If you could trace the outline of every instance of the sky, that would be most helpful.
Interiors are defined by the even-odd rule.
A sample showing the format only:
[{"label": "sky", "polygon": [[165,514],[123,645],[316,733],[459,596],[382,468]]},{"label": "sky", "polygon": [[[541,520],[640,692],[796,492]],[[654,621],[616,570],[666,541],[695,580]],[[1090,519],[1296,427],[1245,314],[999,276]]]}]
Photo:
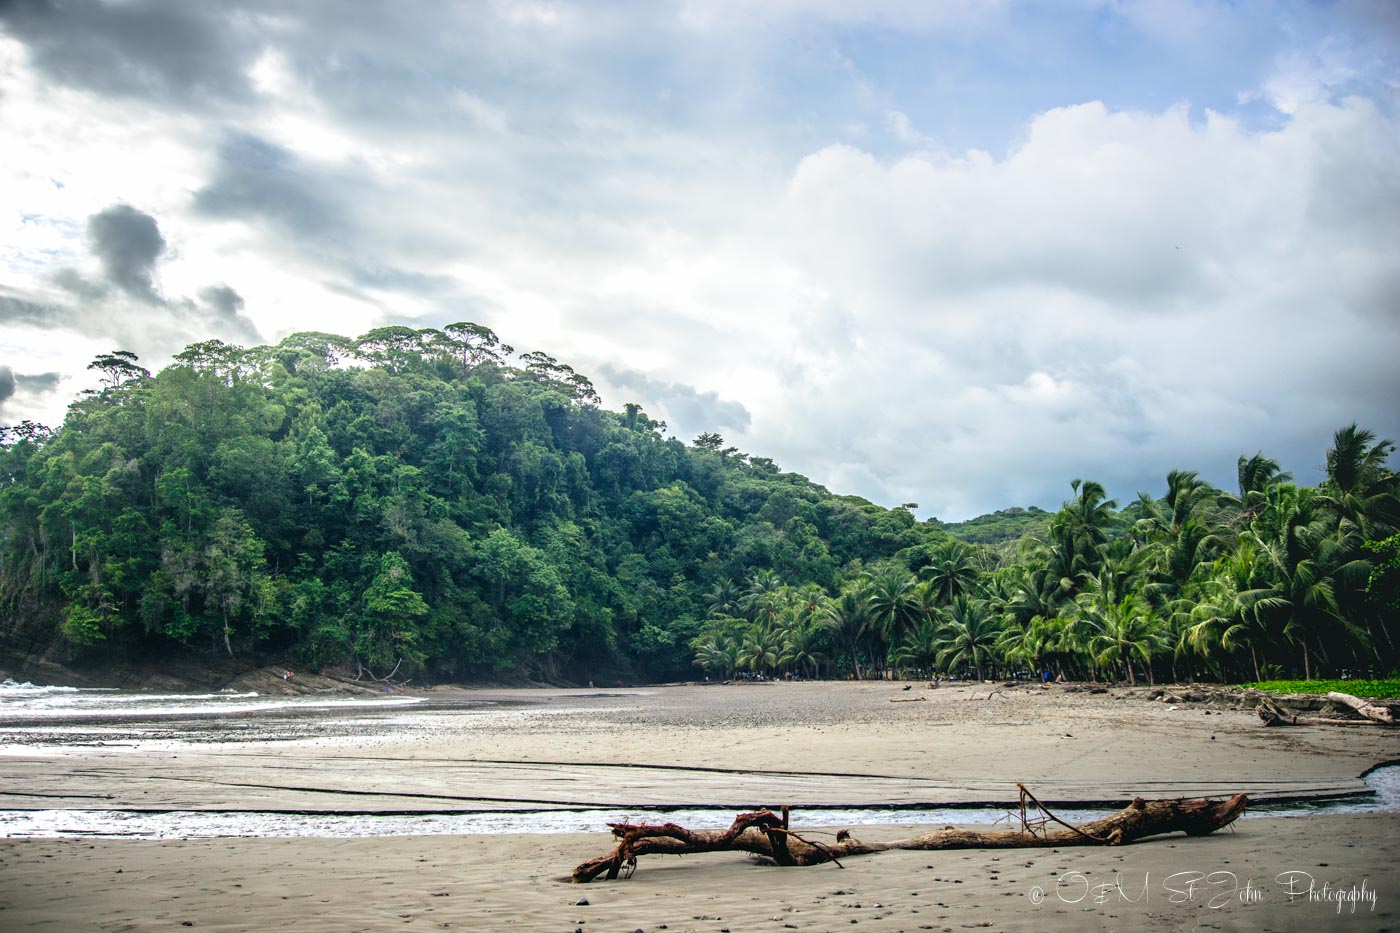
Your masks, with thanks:
[{"label": "sky", "polygon": [[840,492],[952,522],[1009,506],[1057,507],[1077,476],[1099,480],[1125,505],[1140,491],[1160,494],[1175,467],[1233,489],[1237,457],[1263,451],[1304,482],[1317,482],[1332,432],[1352,422],[1400,440],[1400,5],[1387,0],[923,0],[737,0],[545,2],[2,0],[0,13],[0,423],[59,423],[70,400],[97,381],[86,365],[100,353],[127,348],[156,370],[187,344],[212,337],[248,346],[309,329],[355,336],[377,326],[481,322],[522,352],[541,349],[594,379],[606,408],[636,402],[685,442],[706,431]]}]

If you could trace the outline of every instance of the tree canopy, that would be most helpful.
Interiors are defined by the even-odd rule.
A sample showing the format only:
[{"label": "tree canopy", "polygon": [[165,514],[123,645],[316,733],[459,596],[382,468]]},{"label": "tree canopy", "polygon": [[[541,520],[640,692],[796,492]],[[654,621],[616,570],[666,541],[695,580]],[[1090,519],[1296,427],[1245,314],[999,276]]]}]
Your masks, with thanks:
[{"label": "tree canopy", "polygon": [[619,414],[602,409],[591,380],[542,350],[519,355],[485,326],[464,322],[439,329],[379,328],[356,339],[302,332],[269,347],[197,342],[154,375],[123,349],[96,359],[103,387],[76,400],[59,430],[27,422],[0,431],[0,632],[10,644],[57,645],[71,655],[159,651],[298,658],[303,664],[463,679],[506,671],[581,681],[608,675],[648,678],[749,674],[868,676],[894,670],[984,675],[1043,669],[1129,679],[1395,668],[1397,477],[1388,462],[1395,445],[1354,424],[1336,432],[1322,485],[1299,487],[1262,453],[1240,458],[1238,490],[1216,490],[1187,470],[1171,470],[1162,497],[1142,493],[1122,510],[1098,481],[1076,478],[1061,510],[1011,509],[955,526],[834,493],[706,432],[687,445],[631,402]]}]

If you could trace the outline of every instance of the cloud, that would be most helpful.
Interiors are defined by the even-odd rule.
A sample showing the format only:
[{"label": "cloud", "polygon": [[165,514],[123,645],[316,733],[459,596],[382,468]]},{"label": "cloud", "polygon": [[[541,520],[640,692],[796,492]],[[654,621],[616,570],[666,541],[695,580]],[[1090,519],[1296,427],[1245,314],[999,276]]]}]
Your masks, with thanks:
[{"label": "cloud", "polygon": [[[1184,106],[1157,113],[1122,113],[1094,103],[1050,110],[1031,121],[1022,144],[1007,155],[926,153],[885,161],[850,146],[829,146],[803,159],[791,176],[779,239],[807,286],[858,321],[859,344],[847,358],[794,369],[786,392],[754,419],[783,463],[801,463],[820,477],[852,477],[877,501],[915,500],[944,518],[963,518],[999,503],[1054,505],[1072,476],[1095,476],[1120,497],[1159,487],[1170,467],[1200,469],[1215,483],[1230,485],[1235,457],[1262,448],[1312,480],[1331,431],[1356,419],[1391,437],[1400,429],[1391,400],[1400,396],[1400,372],[1387,361],[1400,341],[1400,280],[1391,257],[1400,253],[1400,163],[1392,142],[1400,133],[1394,119],[1365,100],[1309,104],[1276,130],[1258,132],[1213,113],[1194,121]],[[793,358],[810,338],[827,343],[821,315],[808,314],[791,336]]]},{"label": "cloud", "polygon": [[128,205],[117,204],[91,216],[88,221],[87,230],[93,254],[99,259],[108,280],[134,298],[152,304],[161,302],[152,279],[154,267],[167,245],[153,217]]},{"label": "cloud", "polygon": [[651,416],[666,421],[672,434],[687,439],[701,433],[727,430],[744,431],[750,426],[752,419],[749,411],[739,402],[721,399],[717,392],[696,390],[693,386],[658,380],[638,371],[620,368],[610,364],[603,364],[598,371],[606,382],[618,395],[627,395],[629,401],[639,401]]},{"label": "cloud", "polygon": [[207,102],[210,98],[241,97],[249,92],[246,64],[255,47],[245,19],[226,6],[140,0],[125,3],[15,0],[0,6],[0,25],[27,44],[35,66],[53,81],[106,94],[158,99],[183,103]]},{"label": "cloud", "polygon": [[302,165],[294,153],[251,134],[233,134],[218,146],[215,165],[210,181],[195,194],[195,210],[213,217],[267,222],[295,236],[323,236],[345,224],[341,210],[332,199],[320,193],[325,176]]},{"label": "cloud", "polygon": [[[153,368],[188,341],[215,336],[241,343],[302,328],[357,333],[391,320],[419,326],[477,319],[517,346],[541,347],[594,376],[610,406],[635,399],[687,437],[708,430],[834,487],[953,519],[1013,504],[1055,506],[1075,475],[1098,477],[1123,499],[1181,465],[1228,484],[1236,456],[1263,448],[1305,479],[1335,427],[1355,419],[1394,437],[1399,278],[1396,15],[1386,0],[1284,5],[1155,0],[852,5],[835,0],[486,4],[357,3],[352,17],[333,5],[151,1],[49,3],[0,1],[0,84],[10,136],[0,158],[0,255],[0,358],[25,371],[85,372],[71,355],[129,345]],[[86,222],[115,204],[140,206],[108,238],[83,237]]]},{"label": "cloud", "polygon": [[205,322],[216,331],[229,336],[236,342],[244,344],[256,344],[262,339],[257,329],[247,317],[242,314],[246,302],[238,292],[224,283],[200,289],[199,296],[205,307],[194,306],[191,302],[185,309],[197,327]]},{"label": "cloud", "polygon": [[224,284],[207,287],[200,292],[200,297],[209,305],[221,314],[228,316],[236,315],[244,307],[245,302],[238,292]]},{"label": "cloud", "polygon": [[11,401],[22,401],[21,396],[31,397],[52,394],[67,377],[58,372],[51,372],[31,375],[14,372],[11,366],[0,364],[0,416],[7,416]]},{"label": "cloud", "polygon": [[24,324],[42,326],[53,318],[55,308],[39,302],[0,292],[0,322],[13,325]]},{"label": "cloud", "polygon": [[246,345],[261,341],[258,330],[244,313],[246,301],[234,288],[222,283],[198,289],[198,299],[164,297],[156,285],[157,266],[167,252],[168,244],[155,217],[126,204],[116,204],[92,214],[86,222],[86,243],[99,270],[92,276],[72,267],[60,267],[49,278],[58,291],[0,289],[0,321],[44,333],[69,334],[88,340],[109,341],[157,361],[166,358],[189,343],[215,336]]}]

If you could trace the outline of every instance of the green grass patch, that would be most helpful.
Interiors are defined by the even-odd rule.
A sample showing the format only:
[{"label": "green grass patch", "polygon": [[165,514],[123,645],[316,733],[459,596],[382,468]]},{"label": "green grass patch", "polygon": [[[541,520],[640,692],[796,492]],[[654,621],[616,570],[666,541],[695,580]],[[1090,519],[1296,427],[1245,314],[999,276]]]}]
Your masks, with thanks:
[{"label": "green grass patch", "polygon": [[1400,678],[1368,680],[1363,679],[1343,680],[1276,680],[1241,684],[1242,687],[1274,694],[1304,693],[1311,694],[1325,694],[1331,692],[1340,692],[1367,698],[1383,698],[1400,697]]}]

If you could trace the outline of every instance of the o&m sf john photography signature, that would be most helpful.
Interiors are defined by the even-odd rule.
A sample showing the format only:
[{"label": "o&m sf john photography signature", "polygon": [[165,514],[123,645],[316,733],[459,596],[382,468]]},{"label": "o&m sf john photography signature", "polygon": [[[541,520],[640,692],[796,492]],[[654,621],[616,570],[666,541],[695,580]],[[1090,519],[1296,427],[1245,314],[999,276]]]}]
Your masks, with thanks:
[{"label": "o&m sf john photography signature", "polygon": [[1250,905],[1262,902],[1270,891],[1279,893],[1290,902],[1303,900],[1334,905],[1337,913],[1356,913],[1359,904],[1365,904],[1368,911],[1375,911],[1378,895],[1367,879],[1348,884],[1320,880],[1307,871],[1289,870],[1278,873],[1271,882],[1241,877],[1232,871],[1220,869],[1208,872],[1194,870],[1171,873],[1154,882],[1152,872],[1145,873],[1140,882],[1127,880],[1117,871],[1108,882],[1095,882],[1082,872],[1070,871],[1059,875],[1050,891],[1037,884],[1027,892],[1032,902],[1038,905],[1048,900],[1085,906],[1118,903],[1149,903],[1162,900],[1170,904],[1202,903],[1210,909],[1220,909],[1235,903]]}]

